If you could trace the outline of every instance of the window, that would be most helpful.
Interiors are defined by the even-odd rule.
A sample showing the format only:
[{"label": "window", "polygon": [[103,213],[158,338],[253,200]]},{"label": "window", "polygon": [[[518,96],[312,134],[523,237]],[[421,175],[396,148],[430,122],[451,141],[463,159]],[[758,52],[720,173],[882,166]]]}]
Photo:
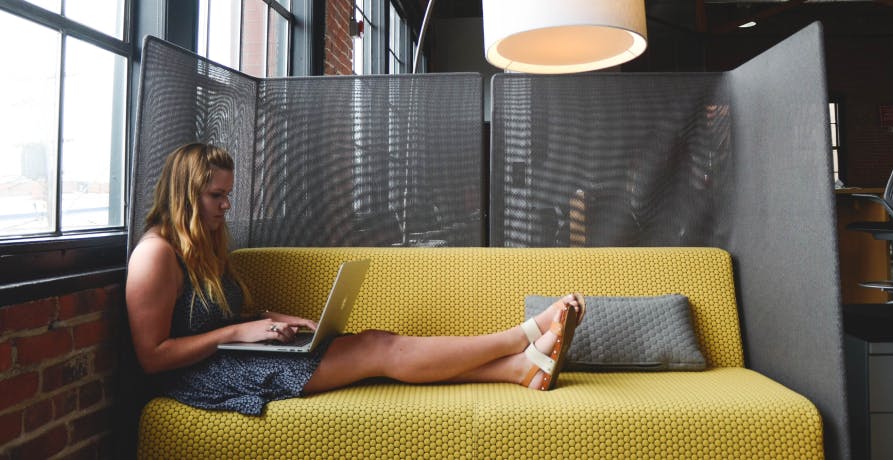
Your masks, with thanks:
[{"label": "window", "polygon": [[389,24],[388,57],[389,63],[388,70],[390,74],[408,73],[412,73],[412,64],[410,32],[407,23],[399,13],[391,2],[389,18]]},{"label": "window", "polygon": [[125,197],[130,118],[131,71],[134,50],[131,44],[131,0],[0,0],[0,59],[5,64],[0,76],[0,229],[0,297],[7,304],[120,282],[123,278],[125,258]]},{"label": "window", "polygon": [[353,37],[353,69],[355,74],[397,73],[411,73],[414,45],[410,27],[393,0],[354,0],[353,23],[351,32]]},{"label": "window", "polygon": [[127,142],[129,71],[132,49],[127,41],[128,7],[124,0],[78,1],[65,0],[19,1],[0,2],[0,58],[5,64],[0,76],[0,169],[0,241],[55,237],[74,233],[124,231],[125,155]]},{"label": "window", "polygon": [[290,10],[290,0],[199,0],[198,38],[197,53],[223,65],[234,68],[256,77],[282,77],[290,75],[290,35],[294,22],[294,16]]},{"label": "window", "polygon": [[830,135],[831,143],[831,150],[833,166],[833,179],[836,186],[842,186],[842,181],[840,177],[840,137],[839,114],[839,104],[832,101],[829,105]]},{"label": "window", "polygon": [[367,73],[366,68],[367,59],[364,59],[367,53],[366,41],[367,31],[373,31],[377,29],[376,25],[371,21],[370,17],[366,15],[366,4],[370,3],[363,0],[354,0],[354,10],[352,20],[352,28],[351,33],[353,37],[353,70],[356,75],[361,75]]}]

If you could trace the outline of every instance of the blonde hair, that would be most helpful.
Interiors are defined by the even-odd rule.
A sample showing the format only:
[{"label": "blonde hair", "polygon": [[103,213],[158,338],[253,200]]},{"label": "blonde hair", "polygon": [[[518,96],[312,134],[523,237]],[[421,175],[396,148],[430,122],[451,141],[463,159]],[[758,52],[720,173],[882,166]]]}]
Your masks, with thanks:
[{"label": "blonde hair", "polygon": [[[196,294],[206,305],[210,302],[219,304],[227,316],[232,316],[233,312],[224,294],[223,277],[227,276],[236,281],[247,295],[246,289],[231,268],[228,257],[230,236],[225,223],[213,232],[205,226],[200,218],[200,197],[215,170],[234,171],[234,160],[224,149],[209,144],[191,143],[177,148],[167,158],[155,189],[153,205],[145,220],[145,230],[155,227],[161,236],[169,242],[185,265]],[[193,296],[190,314],[194,304],[195,296]]]}]

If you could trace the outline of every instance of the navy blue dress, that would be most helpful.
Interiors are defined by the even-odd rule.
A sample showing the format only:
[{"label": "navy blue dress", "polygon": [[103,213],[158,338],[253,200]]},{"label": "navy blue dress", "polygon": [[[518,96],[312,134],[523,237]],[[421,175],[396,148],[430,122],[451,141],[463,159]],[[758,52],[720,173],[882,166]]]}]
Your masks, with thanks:
[{"label": "navy blue dress", "polygon": [[[304,387],[318,366],[329,343],[323,343],[311,354],[301,355],[244,351],[218,351],[213,355],[194,365],[162,373],[158,376],[162,395],[170,397],[191,406],[204,409],[236,411],[248,415],[260,415],[267,402],[300,396]],[[243,301],[243,296],[238,284],[227,278],[224,282],[225,295],[233,312],[233,318],[226,317],[218,304],[205,305],[195,293],[193,286],[181,263],[184,273],[183,293],[177,300],[173,314],[170,337],[174,338],[204,333],[238,321]],[[194,307],[190,307],[194,296]]]}]

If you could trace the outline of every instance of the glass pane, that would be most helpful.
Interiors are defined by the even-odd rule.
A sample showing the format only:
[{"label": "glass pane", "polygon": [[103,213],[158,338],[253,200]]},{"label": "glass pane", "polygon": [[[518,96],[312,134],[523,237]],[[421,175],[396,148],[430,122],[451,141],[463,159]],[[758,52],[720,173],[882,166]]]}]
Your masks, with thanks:
[{"label": "glass pane", "polygon": [[0,236],[10,236],[49,232],[55,230],[55,196],[58,120],[60,35],[56,32],[0,11],[0,61],[5,65],[0,77],[0,165]]},{"label": "glass pane", "polygon": [[288,45],[289,41],[288,33],[289,29],[288,24],[288,20],[271,9],[270,12],[270,26],[268,44],[268,50],[267,75],[271,77],[284,77],[288,75],[288,62],[289,52]]},{"label": "glass pane", "polygon": [[61,15],[61,0],[26,0],[30,3],[50,11]]},{"label": "glass pane", "polygon": [[81,41],[69,38],[66,45],[63,115],[61,228],[66,230],[123,225],[123,169],[125,126],[126,59]]},{"label": "glass pane", "polygon": [[240,27],[240,19],[241,0],[215,0],[209,3],[208,11],[209,15],[207,45],[207,57],[213,61],[232,68],[238,68],[239,61]]},{"label": "glass pane", "polygon": [[124,21],[124,0],[65,0],[65,16],[80,23],[104,33],[115,37],[119,39],[123,39]]},{"label": "glass pane", "polygon": [[279,4],[285,8],[285,9],[290,11],[290,0],[277,0]]},{"label": "glass pane", "polygon": [[208,34],[208,29],[209,9],[208,0],[199,0],[198,8],[197,31],[197,54],[206,57],[208,56],[208,43],[209,39]]},{"label": "glass pane", "polygon": [[264,77],[266,65],[266,49],[268,6],[261,0],[245,0],[243,16],[241,67],[242,71],[256,77]]},{"label": "glass pane", "polygon": [[363,14],[362,5],[363,0],[355,0],[355,17],[359,24],[359,29],[357,35],[353,37],[353,68],[354,74],[360,75],[364,73],[364,38],[366,25],[366,20]]}]

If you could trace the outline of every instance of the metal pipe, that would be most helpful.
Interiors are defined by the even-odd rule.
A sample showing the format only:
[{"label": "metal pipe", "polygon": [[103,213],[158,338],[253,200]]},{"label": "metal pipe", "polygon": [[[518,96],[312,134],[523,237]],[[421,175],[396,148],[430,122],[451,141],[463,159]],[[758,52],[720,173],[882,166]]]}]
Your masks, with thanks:
[{"label": "metal pipe", "polygon": [[420,58],[426,33],[435,0],[428,0],[428,2],[421,26],[420,30],[418,43],[414,57],[413,64],[413,74],[418,72],[419,57]]}]

